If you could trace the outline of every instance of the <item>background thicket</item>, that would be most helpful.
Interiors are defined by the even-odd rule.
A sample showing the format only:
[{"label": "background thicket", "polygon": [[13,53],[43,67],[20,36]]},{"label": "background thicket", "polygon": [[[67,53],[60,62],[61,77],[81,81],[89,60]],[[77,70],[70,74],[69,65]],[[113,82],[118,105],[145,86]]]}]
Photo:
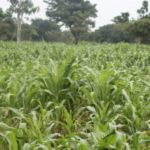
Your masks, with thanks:
[{"label": "background thicket", "polygon": [[[150,39],[149,35],[150,31],[149,26],[150,28],[149,2],[145,0],[142,3],[142,7],[136,10],[139,16],[138,19],[130,18],[131,17],[128,12],[124,12],[117,16],[111,19],[112,23],[104,26],[99,27],[99,29],[93,30],[92,27],[94,27],[95,22],[90,18],[95,18],[97,10],[96,9],[96,5],[92,5],[90,2],[78,1],[71,1],[71,3],[66,1],[62,1],[58,0],[56,5],[56,1],[50,0],[46,0],[47,8],[46,15],[50,18],[45,20],[38,18],[33,18],[30,24],[23,18],[22,19],[21,40],[26,41],[36,41],[55,42],[76,43],[83,41],[95,42],[100,43],[106,42],[111,43],[125,42],[132,43],[141,43],[148,44],[150,43]],[[17,40],[17,33],[16,35],[17,29],[18,19],[12,17],[12,10],[10,9],[5,12],[0,8],[0,40],[7,41]],[[35,13],[38,7],[32,5],[31,9]],[[64,26],[67,28],[64,30]]]}]

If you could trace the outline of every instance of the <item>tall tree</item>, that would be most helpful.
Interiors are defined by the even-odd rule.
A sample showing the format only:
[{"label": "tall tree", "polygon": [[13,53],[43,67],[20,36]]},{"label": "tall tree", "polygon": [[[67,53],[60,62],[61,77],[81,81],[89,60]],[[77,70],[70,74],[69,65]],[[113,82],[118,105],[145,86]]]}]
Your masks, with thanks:
[{"label": "tall tree", "polygon": [[149,9],[148,8],[149,4],[147,0],[144,0],[142,4],[142,7],[141,8],[137,10],[137,12],[139,15],[140,19],[143,19],[150,18],[150,14],[148,13]]},{"label": "tall tree", "polygon": [[10,12],[11,10],[12,12],[17,14],[17,43],[20,44],[21,34],[21,26],[23,18],[23,16],[24,14],[29,15],[38,11],[39,9],[39,7],[34,7],[34,5],[32,1],[33,0],[8,0],[11,4],[10,9],[9,7]]},{"label": "tall tree", "polygon": [[75,44],[78,44],[79,39],[82,34],[88,31],[88,29],[94,27],[95,23],[94,22],[91,18],[93,18],[97,17],[96,12],[97,12],[96,7],[96,5],[92,5],[89,1],[81,0],[43,0],[48,4],[47,13],[46,11],[47,16],[56,21],[56,22],[60,22],[64,25],[69,28],[73,35],[75,39]]},{"label": "tall tree", "polygon": [[112,19],[113,22],[117,24],[120,23],[129,23],[130,19],[129,21],[130,14],[127,12],[123,13],[120,14],[122,15],[114,17],[114,19]]}]

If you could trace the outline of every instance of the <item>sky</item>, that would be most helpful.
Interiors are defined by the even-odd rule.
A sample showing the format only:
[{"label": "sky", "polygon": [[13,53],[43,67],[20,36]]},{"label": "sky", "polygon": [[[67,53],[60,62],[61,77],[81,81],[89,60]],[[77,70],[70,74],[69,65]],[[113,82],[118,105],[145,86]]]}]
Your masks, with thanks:
[{"label": "sky", "polygon": [[[130,14],[130,18],[134,18],[136,19],[138,18],[137,9],[141,8],[143,0],[88,0],[93,4],[97,4],[97,7],[96,7],[98,11],[97,16],[99,16],[95,19],[96,25],[95,29],[99,28],[101,26],[112,23],[111,20],[116,16],[120,15],[122,11],[123,12],[129,12]],[[40,12],[35,14],[36,15],[32,15],[32,18],[41,18],[45,19],[47,18],[45,14],[46,9],[47,5],[47,4],[42,1],[44,0],[33,0],[35,6],[39,6],[40,8]],[[6,10],[10,5],[8,1],[6,0],[0,0],[0,7],[4,9],[2,10]],[[150,4],[150,0],[148,0],[149,2]]]}]

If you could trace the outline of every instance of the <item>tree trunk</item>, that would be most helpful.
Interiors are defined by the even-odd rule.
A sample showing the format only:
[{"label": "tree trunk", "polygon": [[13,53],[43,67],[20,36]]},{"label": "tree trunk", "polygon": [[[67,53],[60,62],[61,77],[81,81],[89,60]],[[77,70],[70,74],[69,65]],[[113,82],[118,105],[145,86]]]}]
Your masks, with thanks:
[{"label": "tree trunk", "polygon": [[79,37],[75,37],[75,45],[78,45],[79,39]]},{"label": "tree trunk", "polygon": [[18,23],[17,24],[17,43],[19,46],[21,39],[21,26],[23,15],[24,14],[21,14],[20,10],[21,8],[22,0],[20,0],[19,3],[19,8],[17,14]]},{"label": "tree trunk", "polygon": [[141,44],[141,38],[138,38],[138,43]]},{"label": "tree trunk", "polygon": [[42,40],[44,44],[45,42],[45,41],[42,35]]},{"label": "tree trunk", "polygon": [[74,37],[75,41],[75,45],[78,45],[79,40],[80,36],[75,32],[73,30],[70,25],[70,30]]},{"label": "tree trunk", "polygon": [[18,14],[18,18],[17,16],[18,21],[17,26],[17,44],[19,45],[20,44],[21,34],[21,20],[19,12]]}]

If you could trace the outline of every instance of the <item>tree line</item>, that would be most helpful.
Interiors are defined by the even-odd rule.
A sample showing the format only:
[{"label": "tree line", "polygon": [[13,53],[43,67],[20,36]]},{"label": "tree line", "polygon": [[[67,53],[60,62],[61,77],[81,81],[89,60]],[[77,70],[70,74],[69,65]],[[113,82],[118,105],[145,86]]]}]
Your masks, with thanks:
[{"label": "tree line", "polygon": [[[4,12],[0,7],[0,40],[9,41],[16,40],[19,45],[20,40],[25,41],[37,41],[54,42],[58,42],[73,43],[78,44],[79,41],[85,41],[102,43],[105,42],[112,43],[125,42],[134,43],[136,42],[150,44],[150,19],[149,6],[148,1],[144,0],[141,7],[136,11],[139,15],[138,19],[136,20],[132,18],[132,21],[130,18],[130,14],[127,12],[121,13],[121,15],[114,17],[111,21],[114,23],[103,26],[93,32],[91,29],[96,26],[94,20],[92,19],[97,17],[96,5],[84,0],[43,0],[47,5],[46,14],[49,19],[36,18],[31,20],[31,24],[24,22],[24,15],[30,15],[39,11],[39,7],[35,7],[32,0],[9,0],[11,5],[9,9]],[[13,18],[13,13],[17,13],[17,18]],[[66,26],[65,27],[69,30],[62,31],[62,27]]]},{"label": "tree line", "polygon": [[150,44],[150,20],[149,5],[148,1],[144,0],[142,3],[142,7],[137,10],[138,16],[139,16],[137,20],[133,19],[135,18],[130,19],[130,15],[128,12],[122,13],[121,14],[121,15],[115,17],[111,20],[113,23],[101,27],[93,32],[88,33],[81,39],[84,40],[93,41],[101,43],[105,42],[112,43],[124,42],[133,43],[139,43]]}]

